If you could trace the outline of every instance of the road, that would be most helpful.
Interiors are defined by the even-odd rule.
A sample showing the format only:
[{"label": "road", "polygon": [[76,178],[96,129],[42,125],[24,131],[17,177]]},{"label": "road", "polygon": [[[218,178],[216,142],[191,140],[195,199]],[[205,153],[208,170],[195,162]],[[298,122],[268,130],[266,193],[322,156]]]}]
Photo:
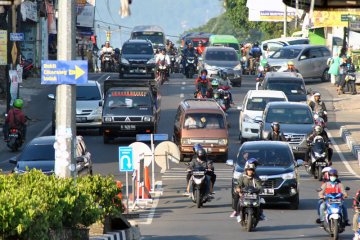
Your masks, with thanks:
[{"label": "road", "polygon": [[[160,174],[157,167],[155,172],[156,180],[162,184],[163,194],[160,198],[156,198],[153,204],[147,210],[138,210],[140,217],[138,221],[143,239],[192,239],[196,240],[225,239],[329,239],[325,231],[315,224],[316,214],[317,193],[315,189],[319,187],[319,182],[313,179],[301,167],[300,198],[300,210],[290,210],[285,206],[277,206],[267,207],[264,211],[268,220],[259,223],[255,232],[247,233],[241,230],[235,219],[229,217],[232,211],[230,204],[231,200],[230,192],[232,172],[231,168],[222,163],[215,163],[217,178],[215,189],[216,194],[214,200],[198,210],[188,198],[181,196],[185,189],[185,167],[183,163],[178,164],[170,163],[170,169],[164,174]],[[158,133],[166,133],[172,136],[173,124],[176,108],[182,99],[192,97],[194,89],[193,80],[184,78],[180,75],[176,75],[171,78],[169,83],[165,83],[161,88],[162,100],[160,123]],[[83,135],[94,160],[94,172],[105,175],[110,174],[125,182],[125,174],[118,172],[118,146],[126,146],[132,142],[117,142],[113,144],[104,145],[102,137],[97,135],[97,131],[80,131],[79,134]],[[51,119],[52,104],[50,100],[45,100],[48,93],[54,93],[55,88],[49,87],[33,99],[31,116],[38,116],[29,128],[28,140],[40,134],[46,135],[50,134],[49,123]],[[238,140],[238,123],[239,111],[234,108],[228,112],[228,120],[231,125],[230,132],[230,149],[229,158],[234,160],[240,144]],[[334,167],[338,169],[343,183],[351,188],[350,195],[354,195],[360,179],[352,175],[342,163],[339,154],[334,154]],[[240,105],[247,91],[255,88],[255,81],[254,77],[245,76],[241,88],[232,89],[235,105]],[[15,155],[2,148],[0,152],[0,168],[8,172],[12,167],[6,160]],[[116,78],[116,74],[90,74],[90,79],[102,81],[107,77]],[[310,83],[311,87],[320,90],[325,89],[328,83]],[[346,232],[341,234],[340,239],[352,239],[351,229],[347,227]],[[352,219],[351,201],[347,200],[350,219]],[[328,121],[332,120],[331,114]],[[328,126],[331,130],[332,123]],[[34,106],[41,106],[45,106],[41,108]]]}]

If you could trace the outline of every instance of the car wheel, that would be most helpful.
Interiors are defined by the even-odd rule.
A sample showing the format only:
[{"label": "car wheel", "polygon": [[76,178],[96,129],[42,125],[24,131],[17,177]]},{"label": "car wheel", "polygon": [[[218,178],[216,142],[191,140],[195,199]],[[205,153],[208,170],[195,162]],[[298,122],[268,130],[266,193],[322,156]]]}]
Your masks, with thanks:
[{"label": "car wheel", "polygon": [[295,210],[297,210],[299,207],[299,193],[298,193],[293,201],[290,202],[290,209]]},{"label": "car wheel", "polygon": [[322,82],[326,82],[330,81],[330,76],[328,72],[328,68],[327,70],[326,68],[322,75],[321,80]]}]

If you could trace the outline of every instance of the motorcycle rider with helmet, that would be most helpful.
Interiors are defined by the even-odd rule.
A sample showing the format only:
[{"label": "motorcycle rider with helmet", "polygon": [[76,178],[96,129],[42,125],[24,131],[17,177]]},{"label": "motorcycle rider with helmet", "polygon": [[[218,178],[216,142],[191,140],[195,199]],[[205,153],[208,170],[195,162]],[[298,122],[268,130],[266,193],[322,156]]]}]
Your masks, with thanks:
[{"label": "motorcycle rider with helmet", "polygon": [[[317,125],[318,126],[315,126],[313,131],[309,136],[307,139],[308,144],[309,143],[313,142],[314,138],[317,136],[321,136],[323,139],[327,149],[328,153],[328,165],[331,166],[332,164],[333,149],[329,147],[330,141],[330,140],[327,133],[321,126]],[[308,164],[308,160],[309,159],[305,158],[305,164]],[[309,151],[305,154],[309,155],[310,153],[310,149],[307,150]]]},{"label": "motorcycle rider with helmet", "polygon": [[194,63],[196,67],[197,65],[197,52],[195,48],[194,49],[193,44],[190,40],[186,45],[186,47],[182,52],[182,63],[184,74],[185,74],[186,65],[186,61],[187,57],[192,56],[196,57],[195,58],[195,62]]},{"label": "motorcycle rider with helmet", "polygon": [[321,94],[319,92],[315,92],[317,93],[313,94],[313,98],[314,100],[309,102],[309,104],[308,104],[314,113],[323,113],[322,116],[323,119],[326,123],[327,121],[327,110],[325,104],[321,99]]},{"label": "motorcycle rider with helmet", "polygon": [[26,136],[26,124],[27,120],[25,115],[21,109],[22,109],[23,105],[23,100],[21,99],[15,99],[13,103],[13,107],[8,111],[3,128],[4,140],[5,142],[9,141],[8,136],[9,138],[9,133],[10,129],[17,129],[20,133],[21,139],[24,143],[25,142]]},{"label": "motorcycle rider with helmet", "polygon": [[[324,169],[323,167],[322,174],[323,178],[321,179],[323,179],[322,184],[326,183],[326,182],[330,181],[329,176],[329,171],[333,169],[332,167],[325,167]],[[320,215],[320,208],[322,201],[323,203],[322,199],[319,199],[318,202],[317,209],[317,213],[319,217]],[[315,221],[318,223],[320,223],[320,218],[319,218]],[[338,181],[340,181],[339,179]]]},{"label": "motorcycle rider with helmet", "polygon": [[206,152],[204,148],[200,145],[197,146],[192,149],[196,150],[195,154],[188,166],[188,171],[186,179],[187,179],[187,186],[186,193],[183,195],[190,195],[190,180],[192,173],[194,169],[202,170],[206,170],[205,180],[206,186],[206,194],[210,200],[212,197],[213,192],[212,190],[214,186],[213,185],[215,182],[216,176],[215,174],[215,179],[212,179],[211,174],[208,173],[215,171],[214,170],[214,169],[212,161],[208,161]]},{"label": "motorcycle rider with helmet", "polygon": [[155,72],[157,73],[157,80],[160,76],[160,75],[158,71],[159,67],[159,64],[163,61],[165,61],[165,65],[167,66],[166,71],[166,76],[169,77],[169,68],[168,68],[171,64],[169,55],[166,54],[166,50],[165,48],[161,48],[159,52],[156,56],[155,60],[156,66]]},{"label": "motorcycle rider with helmet", "polygon": [[270,69],[270,65],[269,65],[267,60],[266,59],[262,59],[260,62],[260,65],[258,69],[258,73],[257,76],[256,81],[262,80],[265,76],[266,74]]},{"label": "motorcycle rider with helmet", "polygon": [[[329,177],[329,181],[326,182],[322,184],[321,189],[319,193],[319,197],[322,201],[321,205],[320,206],[320,220],[316,222],[319,223],[323,228],[323,223],[325,219],[325,214],[326,204],[324,200],[325,199],[325,195],[333,193],[341,193],[343,194],[343,198],[347,198],[349,196],[348,195],[343,185],[338,179],[338,173],[336,169],[332,169],[328,171]],[[345,225],[347,226],[351,226],[349,225],[347,209],[344,202],[342,205],[342,211],[344,215]]]},{"label": "motorcycle rider with helmet", "polygon": [[294,72],[299,73],[298,69],[294,66],[294,62],[292,61],[288,61],[287,66],[288,64],[288,68],[283,72]]},{"label": "motorcycle rider with helmet", "polygon": [[255,71],[254,67],[255,61],[255,60],[260,59],[261,55],[262,57],[262,52],[260,47],[259,46],[259,42],[255,42],[249,52],[250,64],[250,69]]},{"label": "motorcycle rider with helmet", "polygon": [[[234,197],[236,209],[237,221],[240,222],[242,221],[240,212],[242,211],[241,206],[239,206],[239,200],[242,195],[242,189],[246,188],[247,187],[253,187],[260,192],[262,187],[262,184],[260,178],[256,175],[255,171],[258,164],[257,160],[254,158],[250,158],[250,159],[246,161],[244,168],[244,174],[240,174],[242,175],[237,179],[237,183],[235,187],[235,193],[236,193]],[[264,214],[263,213],[262,207],[260,205],[260,220],[264,220],[265,218]]]},{"label": "motorcycle rider with helmet", "polygon": [[195,95],[195,98],[199,92],[201,92],[202,88],[205,87],[206,89],[206,97],[211,97],[212,94],[210,93],[212,92],[211,83],[209,79],[208,77],[207,79],[207,73],[208,73],[206,69],[203,69],[198,77],[195,81],[195,85],[196,91],[194,95]]},{"label": "motorcycle rider with helmet", "polygon": [[280,130],[280,124],[277,122],[272,122],[271,126],[272,130],[268,135],[266,139],[266,140],[273,141],[287,141],[284,135]]},{"label": "motorcycle rider with helmet", "polygon": [[102,47],[100,55],[101,57],[100,56],[101,62],[101,68],[103,71],[104,67],[104,57],[105,53],[110,53],[112,58],[113,58],[114,54],[114,50],[113,49],[110,45],[110,42],[108,41],[106,41],[104,46]]}]

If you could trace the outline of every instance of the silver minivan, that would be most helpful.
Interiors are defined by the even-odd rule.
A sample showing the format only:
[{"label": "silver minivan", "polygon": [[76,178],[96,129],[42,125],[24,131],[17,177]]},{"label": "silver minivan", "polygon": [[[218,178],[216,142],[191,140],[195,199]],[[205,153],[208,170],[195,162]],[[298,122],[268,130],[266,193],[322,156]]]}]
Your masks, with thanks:
[{"label": "silver minivan", "polygon": [[284,47],[279,49],[268,58],[268,62],[274,71],[281,72],[285,71],[287,68],[287,62],[292,61],[304,79],[315,78],[319,78],[323,81],[328,81],[329,79],[327,60],[332,56],[328,48],[324,46],[320,46],[304,44],[302,45],[293,45]]}]

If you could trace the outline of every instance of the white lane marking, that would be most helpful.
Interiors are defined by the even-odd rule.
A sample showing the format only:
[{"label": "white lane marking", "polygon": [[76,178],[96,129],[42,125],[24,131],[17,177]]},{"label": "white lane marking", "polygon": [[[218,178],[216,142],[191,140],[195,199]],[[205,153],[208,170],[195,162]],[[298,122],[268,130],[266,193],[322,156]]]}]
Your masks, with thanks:
[{"label": "white lane marking", "polygon": [[[151,224],[153,220],[153,218],[155,214],[156,208],[159,202],[160,195],[159,195],[155,197],[152,205],[152,208],[151,208],[147,218],[146,222],[139,222],[139,224]],[[155,184],[157,189],[162,189],[162,181],[157,181]]]},{"label": "white lane marking", "polygon": [[185,95],[182,93],[180,94],[180,98],[184,98]]},{"label": "white lane marking", "polygon": [[53,122],[49,122],[41,132],[37,135],[36,134],[36,138],[41,136],[51,127],[52,123]]},{"label": "white lane marking", "polygon": [[182,85],[186,85],[186,82],[184,81],[183,80]]},{"label": "white lane marking", "polygon": [[345,158],[337,144],[332,136],[329,131],[327,133],[330,139],[333,144],[333,146],[335,150],[339,156],[342,162],[350,173],[355,176],[359,178],[360,178],[360,174],[359,176],[352,168],[349,163]]}]

